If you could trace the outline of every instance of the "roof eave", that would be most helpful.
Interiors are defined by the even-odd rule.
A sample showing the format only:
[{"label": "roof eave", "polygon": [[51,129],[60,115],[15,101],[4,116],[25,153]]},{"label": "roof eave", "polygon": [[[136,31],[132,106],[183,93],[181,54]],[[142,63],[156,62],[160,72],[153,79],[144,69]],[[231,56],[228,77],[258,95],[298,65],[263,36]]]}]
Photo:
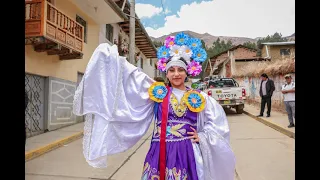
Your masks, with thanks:
[{"label": "roof eave", "polygon": [[120,17],[124,19],[124,21],[129,20],[129,18],[127,16],[118,6],[113,0],[103,0],[120,16]]}]

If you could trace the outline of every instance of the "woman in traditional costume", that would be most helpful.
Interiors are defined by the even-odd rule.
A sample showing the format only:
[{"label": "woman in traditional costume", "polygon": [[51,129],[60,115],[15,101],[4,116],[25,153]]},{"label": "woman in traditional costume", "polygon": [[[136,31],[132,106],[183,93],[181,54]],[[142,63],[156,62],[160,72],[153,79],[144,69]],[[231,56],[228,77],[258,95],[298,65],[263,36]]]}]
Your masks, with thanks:
[{"label": "woman in traditional costume", "polygon": [[199,39],[192,38],[182,32],[174,36],[169,36],[162,47],[158,49],[158,69],[165,72],[169,82],[169,86],[165,86],[163,82],[156,82],[127,61],[124,57],[119,56],[116,46],[111,46],[107,44],[101,44],[96,48],[89,62],[83,78],[76,92],[74,100],[74,114],[79,116],[86,115],[83,143],[83,150],[85,158],[90,165],[97,168],[103,168],[107,166],[107,155],[123,152],[135,145],[146,133],[152,122],[154,126],[150,148],[145,158],[142,176],[142,180],[234,180],[235,158],[229,143],[229,128],[224,109],[212,98],[202,92],[185,87],[184,82],[188,75],[193,76],[199,75],[202,69],[201,64],[206,60],[207,55]]}]

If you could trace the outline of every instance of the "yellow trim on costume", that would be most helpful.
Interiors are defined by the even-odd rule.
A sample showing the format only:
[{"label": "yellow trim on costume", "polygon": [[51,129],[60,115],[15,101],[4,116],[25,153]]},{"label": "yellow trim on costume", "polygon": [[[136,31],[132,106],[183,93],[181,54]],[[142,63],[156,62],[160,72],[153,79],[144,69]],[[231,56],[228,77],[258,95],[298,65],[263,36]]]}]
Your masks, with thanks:
[{"label": "yellow trim on costume", "polygon": [[[191,90],[187,92],[186,91],[187,95],[185,96],[183,96],[184,102],[185,100],[187,107],[188,105],[189,110],[193,112],[200,112],[204,110],[206,101],[205,100],[203,96],[204,95],[200,95],[202,94],[194,90]],[[188,99],[191,94],[195,94],[199,96],[201,100],[201,103],[199,107],[193,107],[188,100]]]},{"label": "yellow trim on costume", "polygon": [[[157,103],[163,102],[163,100],[167,93],[165,95],[162,99],[155,97],[155,95],[153,93],[154,88],[158,86],[163,86],[166,90],[165,84],[162,82],[154,82],[149,88],[148,90],[149,96],[150,99],[156,102],[159,102]],[[159,93],[163,93],[163,91],[159,90]]]},{"label": "yellow trim on costume", "polygon": [[[184,98],[182,98],[180,104],[178,101],[176,97],[173,93],[171,93],[170,98],[170,103],[172,108],[174,112],[178,117],[182,117],[186,112],[188,107],[187,108],[186,102]],[[186,93],[184,93],[183,97],[186,96]]]}]

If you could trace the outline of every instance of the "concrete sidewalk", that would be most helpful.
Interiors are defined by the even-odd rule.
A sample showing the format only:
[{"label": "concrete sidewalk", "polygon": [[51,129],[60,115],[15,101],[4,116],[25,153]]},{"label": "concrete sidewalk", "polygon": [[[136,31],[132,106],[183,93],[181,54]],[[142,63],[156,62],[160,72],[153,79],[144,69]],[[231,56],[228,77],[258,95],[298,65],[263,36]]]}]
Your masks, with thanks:
[{"label": "concrete sidewalk", "polygon": [[78,139],[82,137],[83,137],[83,132],[84,122],[80,123],[69,126],[59,129],[28,138],[27,138],[26,142],[25,151],[25,161],[28,161],[44,154],[55,149],[65,145]]},{"label": "concrete sidewalk", "polygon": [[295,128],[288,128],[289,122],[287,114],[275,111],[271,111],[271,117],[255,117],[260,114],[260,107],[252,105],[246,103],[244,108],[245,114],[246,114],[258,121],[268,126],[292,138],[295,138]]}]

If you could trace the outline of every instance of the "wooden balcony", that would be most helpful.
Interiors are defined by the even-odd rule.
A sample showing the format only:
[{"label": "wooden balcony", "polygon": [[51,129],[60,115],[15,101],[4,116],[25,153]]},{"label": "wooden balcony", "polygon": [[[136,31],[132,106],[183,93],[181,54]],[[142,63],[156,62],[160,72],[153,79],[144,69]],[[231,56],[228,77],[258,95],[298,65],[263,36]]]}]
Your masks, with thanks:
[{"label": "wooden balcony", "polygon": [[48,55],[58,55],[61,60],[78,59],[82,59],[83,54],[84,34],[84,27],[75,20],[71,18],[51,4],[45,0],[31,0],[25,2],[25,39],[26,44],[31,44],[36,52],[47,52]]}]

